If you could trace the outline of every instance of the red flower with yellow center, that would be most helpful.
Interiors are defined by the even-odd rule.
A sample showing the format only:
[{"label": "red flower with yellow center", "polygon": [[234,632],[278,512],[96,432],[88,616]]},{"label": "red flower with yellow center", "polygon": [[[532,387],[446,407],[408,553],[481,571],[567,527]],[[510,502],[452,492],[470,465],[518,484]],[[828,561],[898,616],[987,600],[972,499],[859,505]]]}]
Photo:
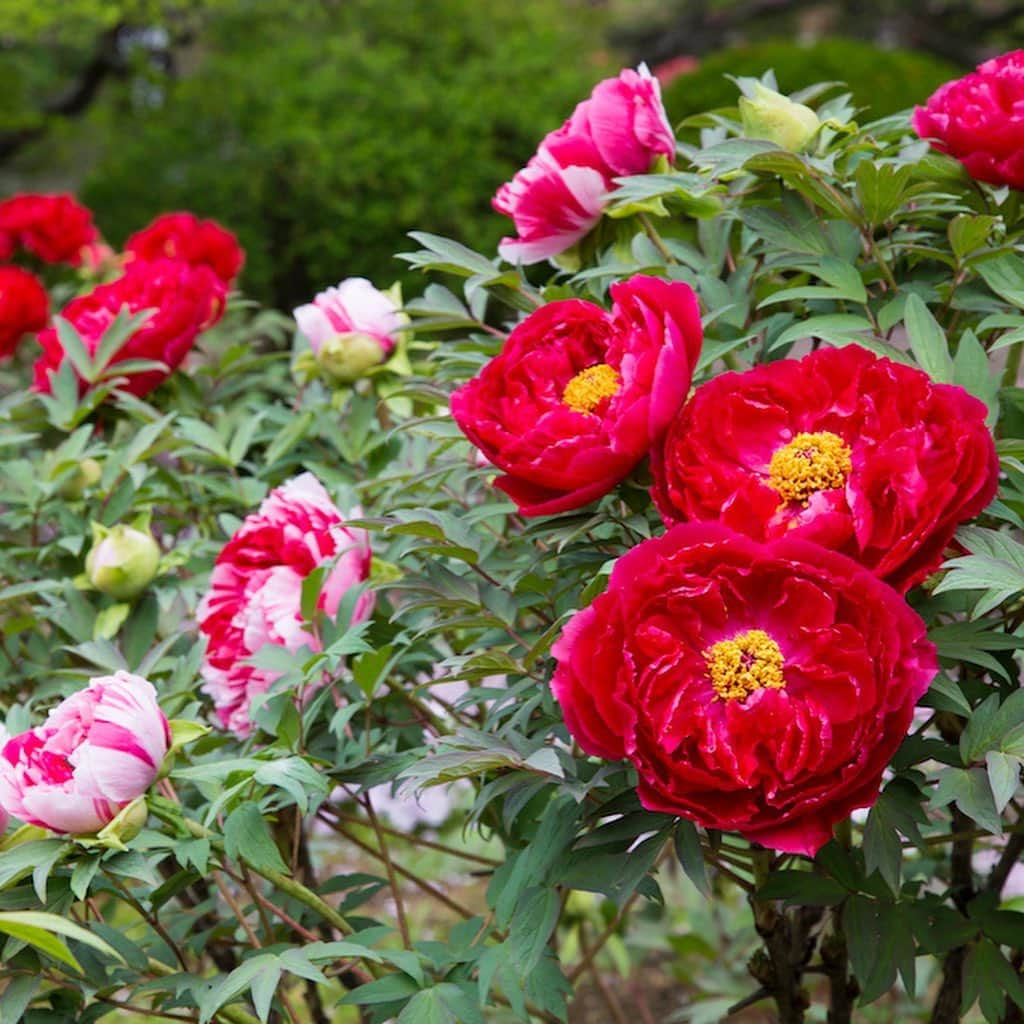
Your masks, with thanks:
[{"label": "red flower with yellow center", "polygon": [[633,548],[616,562],[606,591],[570,620],[552,650],[559,663],[551,684],[571,733],[587,753],[609,759],[629,758],[638,770],[640,800],[648,809],[682,815],[703,826],[733,831],[776,849],[813,855],[831,837],[833,824],[877,797],[882,771],[907,733],[915,704],[937,672],[936,655],[922,621],[897,592],[848,557],[791,535],[761,544],[716,523],[682,524]]},{"label": "red flower with yellow center", "polygon": [[986,407],[959,387],[933,383],[925,372],[878,357],[856,346],[821,349],[799,360],[780,360],[743,373],[726,373],[699,387],[652,454],[653,498],[667,525],[683,521],[720,521],[758,540],[794,534],[850,555],[903,592],[937,568],[958,524],[980,513],[996,493],[998,466],[993,440],[985,424]]},{"label": "red flower with yellow center", "polygon": [[463,432],[503,474],[496,482],[528,516],[554,514],[579,507],[607,493],[633,470],[660,438],[684,402],[701,345],[702,333],[696,298],[689,286],[640,275],[611,286],[612,312],[577,299],[552,302],[538,309],[513,330],[500,353],[451,397],[451,412]]}]

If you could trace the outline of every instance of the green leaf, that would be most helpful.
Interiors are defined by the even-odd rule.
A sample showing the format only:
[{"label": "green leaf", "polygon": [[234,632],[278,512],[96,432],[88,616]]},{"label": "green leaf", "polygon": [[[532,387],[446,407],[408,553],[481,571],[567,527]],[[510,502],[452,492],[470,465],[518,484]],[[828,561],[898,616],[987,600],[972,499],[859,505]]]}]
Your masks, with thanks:
[{"label": "green leaf", "polygon": [[912,352],[919,366],[937,382],[950,383],[954,378],[954,369],[945,333],[920,297],[912,293],[907,296],[905,308],[904,319]]},{"label": "green leaf", "polygon": [[985,757],[989,782],[997,812],[1001,814],[1004,809],[1016,792],[1020,777],[1021,759],[1013,755],[1003,753],[999,751],[989,751]]},{"label": "green leaf", "polygon": [[960,338],[953,362],[953,383],[962,387],[987,405],[990,410],[990,422],[994,423],[998,408],[997,398],[999,389],[999,379],[992,374],[987,353],[972,330],[965,330]]},{"label": "green leaf", "polygon": [[127,313],[127,307],[123,307],[105,331],[99,341],[93,363],[96,380],[108,366],[116,354],[121,350],[132,335],[139,329],[156,313],[156,309],[148,309],[132,314]]},{"label": "green leaf", "polygon": [[838,346],[855,343],[869,347],[867,339],[874,339],[873,326],[866,318],[850,314],[831,314],[801,319],[781,332],[771,345],[769,351],[774,351],[796,341],[808,338],[818,338]]},{"label": "green leaf", "polygon": [[945,768],[939,774],[939,784],[932,795],[931,802],[932,807],[941,807],[955,801],[961,811],[983,828],[997,835],[1002,835],[1002,826],[986,771],[980,768],[963,769]]},{"label": "green leaf", "polygon": [[869,159],[863,159],[858,164],[854,175],[859,203],[870,224],[876,225],[885,223],[902,204],[905,192],[912,176],[913,170],[910,166],[896,167],[890,164],[881,164]]},{"label": "green leaf", "polygon": [[0,1024],[20,1024],[25,1018],[25,1011],[37,992],[42,981],[41,977],[33,975],[22,975],[10,979],[0,997]]},{"label": "green leaf", "polygon": [[799,870],[779,870],[771,873],[765,882],[758,890],[758,899],[780,899],[791,905],[822,906],[836,905],[849,895],[848,891],[834,879],[821,875]]},{"label": "green leaf", "polygon": [[271,836],[268,826],[258,805],[254,803],[245,803],[233,811],[226,820],[224,828],[225,849],[230,857],[244,860],[257,868],[268,868],[280,872],[287,872],[287,868]]},{"label": "green leaf", "polygon": [[1001,734],[999,720],[1000,700],[998,694],[992,693],[973,711],[960,737],[960,752],[965,765],[969,765],[988,751],[997,748]]},{"label": "green leaf", "polygon": [[92,360],[81,336],[73,325],[58,314],[54,319],[54,325],[63,350],[69,362],[79,377],[87,383],[93,382],[95,371]]},{"label": "green leaf", "polygon": [[401,657],[401,650],[397,651],[391,646],[386,645],[375,650],[362,653],[351,662],[351,670],[356,683],[368,699],[372,697],[378,687],[393,667]]},{"label": "green leaf", "polygon": [[980,1000],[980,1008],[986,1020],[992,1024],[999,1024],[1004,1014],[1007,994],[1019,1006],[1024,1007],[1024,987],[1017,971],[1006,959],[995,944],[987,939],[982,939],[970,947],[963,973],[964,983],[961,1010],[965,1014],[976,1000]]},{"label": "green leaf", "polygon": [[405,974],[391,974],[363,985],[350,992],[341,1000],[342,1004],[369,1005],[404,1001],[419,991],[419,986]]},{"label": "green leaf", "polygon": [[823,285],[799,286],[783,289],[772,294],[758,304],[758,308],[781,302],[800,299],[830,299],[834,301],[850,301],[858,303],[866,303],[867,295],[863,282],[856,267],[834,257],[823,257],[818,263],[803,265],[797,268],[815,276],[827,283]]},{"label": "green leaf", "polygon": [[916,978],[914,961],[916,950],[912,925],[912,912],[907,905],[878,902],[856,894],[846,903],[843,914],[844,932],[847,939],[852,970],[861,987],[860,1003],[865,1004],[872,1002],[891,990],[898,971],[910,995],[913,996]]},{"label": "green leaf", "polygon": [[1018,308],[1024,308],[1024,260],[1013,254],[1006,254],[993,259],[979,262],[975,268],[991,290]]},{"label": "green leaf", "polygon": [[[39,864],[50,862],[54,856],[59,856],[70,849],[69,843],[56,839],[32,839],[27,841],[8,846],[0,856],[0,890],[8,888],[30,875]],[[34,835],[40,835],[40,830],[34,830]]]},{"label": "green leaf", "polygon": [[952,249],[961,263],[966,257],[980,249],[986,249],[989,237],[999,218],[971,213],[966,215],[962,213],[953,218],[949,223],[947,233]]},{"label": "green leaf", "polygon": [[707,874],[699,832],[693,823],[685,819],[680,819],[673,835],[673,839],[676,855],[686,875],[705,898],[711,898],[711,889]]},{"label": "green leaf", "polygon": [[303,759],[297,756],[262,763],[253,774],[253,779],[258,783],[283,789],[291,796],[300,810],[304,813],[307,809],[310,797],[316,794],[326,795],[329,786],[327,777]]},{"label": "green leaf", "polygon": [[418,992],[405,1006],[397,1019],[397,1024],[459,1024],[437,988],[433,988]]},{"label": "green leaf", "polygon": [[[228,975],[217,980],[198,1000],[199,1024],[207,1024],[218,1010],[236,998],[251,987],[261,975],[268,975],[273,978],[275,988],[280,975],[279,957],[269,954],[259,954],[245,961],[233,970]],[[260,993],[262,999],[267,996],[264,988]],[[260,1019],[266,1021],[266,1014],[261,1012]],[[267,999],[267,1010],[269,1013],[269,999]],[[270,999],[273,994],[273,988],[270,993]]]},{"label": "green leaf", "polygon": [[14,912],[0,912],[0,931],[27,942],[68,965],[81,969],[79,964],[65,944],[55,937],[62,934],[122,963],[121,955],[106,942],[88,930],[55,914],[35,911],[18,911]]}]

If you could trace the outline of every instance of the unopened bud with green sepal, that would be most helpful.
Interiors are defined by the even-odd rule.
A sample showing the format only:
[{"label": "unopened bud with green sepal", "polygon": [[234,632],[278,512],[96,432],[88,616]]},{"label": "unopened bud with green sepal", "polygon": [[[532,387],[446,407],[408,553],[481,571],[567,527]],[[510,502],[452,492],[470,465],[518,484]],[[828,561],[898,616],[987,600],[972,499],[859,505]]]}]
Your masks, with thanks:
[{"label": "unopened bud with green sepal", "polygon": [[109,527],[93,523],[93,545],[86,559],[86,575],[90,584],[97,590],[122,601],[132,599],[142,592],[157,575],[160,559],[160,549],[148,528],[123,524]]},{"label": "unopened bud with green sepal", "polygon": [[102,468],[99,462],[92,458],[85,458],[69,473],[61,483],[58,489],[59,496],[67,500],[75,500],[81,497],[85,491],[99,482],[102,474]]},{"label": "unopened bud with green sepal", "polygon": [[750,138],[767,140],[790,152],[800,152],[807,148],[821,126],[820,120],[813,109],[758,82],[753,85],[753,96],[742,96],[738,102],[744,134]]},{"label": "unopened bud with green sepal", "polygon": [[336,335],[323,342],[316,354],[316,362],[321,371],[332,383],[350,383],[364,376],[369,369],[385,361],[388,356],[388,352],[377,338],[361,332],[349,332]]}]

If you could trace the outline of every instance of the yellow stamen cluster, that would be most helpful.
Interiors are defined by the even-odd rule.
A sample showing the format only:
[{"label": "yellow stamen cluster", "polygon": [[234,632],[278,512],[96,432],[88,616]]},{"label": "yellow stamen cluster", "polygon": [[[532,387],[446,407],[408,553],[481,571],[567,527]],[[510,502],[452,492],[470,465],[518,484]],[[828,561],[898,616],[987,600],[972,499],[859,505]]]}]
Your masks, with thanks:
[{"label": "yellow stamen cluster", "polygon": [[852,466],[850,448],[840,436],[828,431],[820,431],[813,433],[799,433],[787,444],[774,453],[770,462],[768,484],[787,502],[805,502],[814,493],[844,486]]},{"label": "yellow stamen cluster", "polygon": [[712,685],[718,697],[724,700],[735,699],[743,700],[752,693],[763,688],[784,689],[786,684],[783,672],[783,657],[777,642],[764,630],[752,629],[738,634],[731,639],[717,642],[703,652]]},{"label": "yellow stamen cluster", "polygon": [[578,412],[592,414],[604,400],[613,397],[619,389],[620,377],[616,370],[606,363],[600,363],[591,366],[576,374],[565,387],[562,398],[565,405]]}]

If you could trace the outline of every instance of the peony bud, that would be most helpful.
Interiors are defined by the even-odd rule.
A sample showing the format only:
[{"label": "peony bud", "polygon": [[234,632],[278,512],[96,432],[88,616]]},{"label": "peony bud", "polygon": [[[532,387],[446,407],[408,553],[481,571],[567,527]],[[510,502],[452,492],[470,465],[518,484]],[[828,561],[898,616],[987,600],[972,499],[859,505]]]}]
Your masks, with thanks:
[{"label": "peony bud", "polygon": [[75,500],[81,497],[85,491],[94,485],[100,480],[102,473],[102,468],[99,462],[92,458],[86,458],[67,476],[58,489],[59,496],[67,500]]},{"label": "peony bud", "polygon": [[323,373],[332,381],[338,383],[349,383],[365,375],[366,371],[384,361],[388,354],[378,339],[368,334],[357,332],[350,332],[336,335],[323,342],[316,354],[316,362]]},{"label": "peony bud", "polygon": [[94,544],[86,559],[86,573],[91,584],[98,590],[120,600],[128,600],[142,592],[157,574],[160,557],[159,547],[150,533],[124,524],[109,528],[93,523]]},{"label": "peony bud", "polygon": [[790,152],[800,152],[806,148],[820,127],[820,120],[813,109],[759,83],[755,83],[753,98],[742,96],[739,100],[739,107],[744,133],[747,137],[767,140]]}]

